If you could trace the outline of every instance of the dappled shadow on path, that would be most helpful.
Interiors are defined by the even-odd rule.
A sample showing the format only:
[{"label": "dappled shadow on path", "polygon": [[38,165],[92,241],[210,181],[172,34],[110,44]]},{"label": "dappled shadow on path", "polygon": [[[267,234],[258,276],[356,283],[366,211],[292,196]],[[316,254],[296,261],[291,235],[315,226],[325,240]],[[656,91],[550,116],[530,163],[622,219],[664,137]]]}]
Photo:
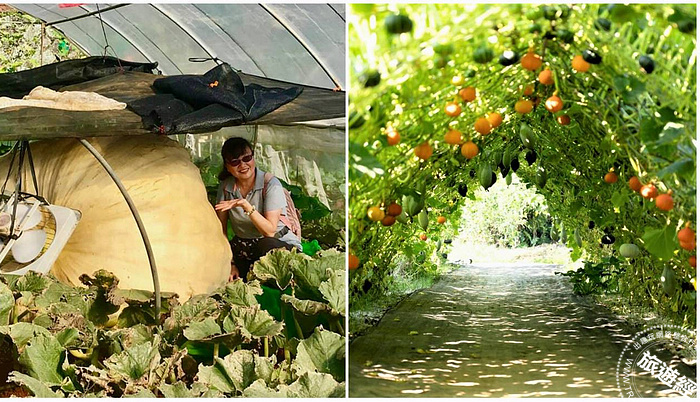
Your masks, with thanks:
[{"label": "dappled shadow on path", "polygon": [[[387,313],[376,328],[352,342],[349,355],[349,384],[351,397],[419,397],[621,397],[616,382],[617,361],[626,343],[636,334],[600,306],[584,298],[573,296],[565,278],[553,275],[559,266],[549,265],[480,264],[459,269],[444,277],[431,288],[415,294]],[[652,396],[663,396],[665,387],[661,386]]]}]

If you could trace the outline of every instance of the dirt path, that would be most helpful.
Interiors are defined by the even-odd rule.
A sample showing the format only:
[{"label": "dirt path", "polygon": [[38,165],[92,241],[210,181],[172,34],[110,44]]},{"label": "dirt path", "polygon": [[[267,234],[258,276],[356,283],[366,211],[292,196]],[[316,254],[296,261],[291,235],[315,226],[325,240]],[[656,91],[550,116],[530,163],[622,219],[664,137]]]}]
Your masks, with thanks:
[{"label": "dirt path", "polygon": [[[616,365],[625,344],[636,333],[601,307],[584,298],[573,296],[566,278],[555,276],[556,265],[501,264],[495,265],[480,264],[461,268],[444,277],[430,289],[418,292],[387,313],[377,327],[352,342],[349,355],[349,388],[351,397],[514,397],[529,396],[552,397],[621,397],[616,382]],[[672,396],[661,385],[650,396]]]}]

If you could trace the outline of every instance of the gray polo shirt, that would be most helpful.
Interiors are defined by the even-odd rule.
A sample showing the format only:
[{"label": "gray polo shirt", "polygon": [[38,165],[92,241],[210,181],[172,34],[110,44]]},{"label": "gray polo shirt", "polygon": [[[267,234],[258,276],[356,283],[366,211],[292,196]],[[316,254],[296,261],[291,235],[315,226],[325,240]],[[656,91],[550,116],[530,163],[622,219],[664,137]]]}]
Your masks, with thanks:
[{"label": "gray polo shirt", "polygon": [[[253,188],[246,197],[249,203],[254,206],[262,214],[268,211],[278,210],[282,210],[282,214],[286,215],[286,200],[281,183],[276,177],[271,178],[267,186],[265,195],[263,194],[265,173],[256,167],[255,174],[255,182]],[[237,237],[249,239],[263,237],[251,221],[250,217],[245,214],[244,209],[239,207],[229,210],[229,218],[233,230]],[[231,176],[220,183],[217,196],[217,202],[241,198],[241,194],[239,188],[234,190],[235,184],[235,178]],[[290,231],[279,239],[300,249],[301,245],[299,239]],[[277,233],[285,227],[281,220],[278,222]]]}]

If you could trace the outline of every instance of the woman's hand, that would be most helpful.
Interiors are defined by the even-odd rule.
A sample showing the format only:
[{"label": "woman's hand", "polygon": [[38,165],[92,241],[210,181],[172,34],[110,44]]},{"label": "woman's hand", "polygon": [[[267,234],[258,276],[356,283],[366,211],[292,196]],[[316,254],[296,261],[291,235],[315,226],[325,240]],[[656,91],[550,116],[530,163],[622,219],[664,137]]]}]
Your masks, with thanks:
[{"label": "woman's hand", "polygon": [[231,266],[229,280],[228,278],[229,282],[239,278],[240,273],[239,272],[236,266],[232,263]]},{"label": "woman's hand", "polygon": [[237,207],[241,207],[247,213],[252,209],[252,205],[249,203],[247,199],[241,198],[243,199],[226,200],[222,201],[215,205],[215,210],[220,212],[227,211]]}]

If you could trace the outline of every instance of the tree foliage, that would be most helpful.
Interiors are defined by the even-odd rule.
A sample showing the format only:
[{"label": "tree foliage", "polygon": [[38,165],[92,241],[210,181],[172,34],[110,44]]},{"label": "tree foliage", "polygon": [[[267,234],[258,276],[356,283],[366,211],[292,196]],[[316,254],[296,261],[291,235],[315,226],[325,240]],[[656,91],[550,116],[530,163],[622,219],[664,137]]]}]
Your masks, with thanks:
[{"label": "tree foliage", "polygon": [[[398,255],[429,254],[427,260],[413,259],[413,270],[431,269],[431,254],[459,228],[459,209],[471,201],[473,190],[488,180],[479,173],[491,169],[497,176],[508,176],[504,153],[519,161],[518,176],[545,198],[550,213],[560,225],[575,259],[583,252],[594,262],[618,253],[619,245],[632,242],[642,249],[640,257],[623,262],[619,292],[633,303],[644,304],[681,323],[695,325],[695,271],[688,258],[696,252],[680,249],[675,233],[688,223],[695,229],[696,199],[696,40],[694,32],[695,5],[643,5],[450,5],[355,5],[349,19],[351,83],[350,102],[350,250],[361,262],[350,284],[355,293],[367,280],[378,286],[385,282]],[[419,240],[420,227],[414,222],[385,227],[366,218],[369,206],[385,207],[418,187],[425,187],[424,199],[430,220],[426,241]],[[660,194],[672,191],[674,207],[664,212],[627,185],[634,175],[644,184],[653,183]],[[467,161],[457,145],[448,145],[443,139],[449,128],[462,132],[462,143],[472,140],[479,147],[479,154]],[[411,18],[411,31],[399,34],[389,33],[408,25],[385,27],[388,15],[402,14]],[[491,113],[499,113],[504,121],[484,136],[475,122]],[[679,284],[670,295],[663,291],[660,278],[665,267],[672,269]],[[517,61],[530,51],[541,57],[542,65],[530,72]],[[573,69],[572,60],[581,54],[594,63],[584,72]],[[433,152],[425,161],[414,156],[413,148],[427,142]],[[516,113],[514,105],[521,100],[531,100],[534,110],[524,114]],[[476,88],[476,99],[466,103],[458,91],[466,87]],[[544,86],[538,79],[542,69],[551,69],[553,84]],[[553,95],[560,97],[563,109],[550,113],[551,103]],[[449,101],[459,105],[461,113],[445,111]],[[531,149],[538,158],[532,165],[524,156]],[[604,177],[611,171],[620,179],[609,184]],[[435,216],[445,215],[448,225],[437,225]],[[459,195],[460,184],[469,188],[466,198]],[[651,73],[648,61],[642,55],[654,60]],[[571,123],[561,124],[564,115]]]}]

